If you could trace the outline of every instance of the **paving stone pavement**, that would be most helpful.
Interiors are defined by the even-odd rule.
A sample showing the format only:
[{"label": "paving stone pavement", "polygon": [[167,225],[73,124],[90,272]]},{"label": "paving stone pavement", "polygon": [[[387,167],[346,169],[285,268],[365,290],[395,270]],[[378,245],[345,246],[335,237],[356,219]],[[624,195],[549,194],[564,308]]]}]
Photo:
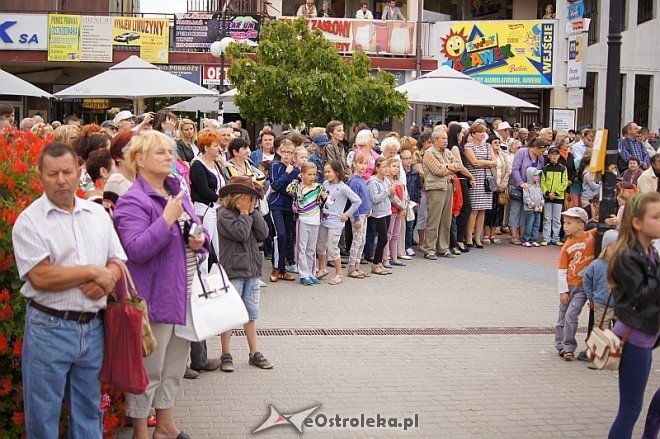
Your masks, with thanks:
[{"label": "paving stone pavement", "polygon": [[[495,335],[341,336],[260,336],[260,349],[276,366],[271,370],[261,370],[247,365],[247,348],[244,336],[232,337],[236,373],[206,372],[197,380],[185,380],[174,411],[178,425],[193,438],[248,437],[270,414],[270,403],[283,415],[322,404],[311,416],[335,417],[381,416],[402,418],[418,414],[419,427],[409,430],[305,428],[304,437],[336,438],[413,437],[438,438],[605,438],[618,406],[617,373],[589,370],[584,362],[564,362],[555,353],[552,335]],[[279,282],[262,289],[260,328],[419,328],[516,327],[547,328],[554,326],[557,304],[554,266],[560,250],[556,248],[524,249],[503,244],[472,251],[453,260],[428,261],[417,257],[390,276],[374,276],[366,280],[346,279],[343,286],[304,287],[296,282]],[[660,383],[660,357],[657,353],[646,395],[645,407]],[[277,426],[254,437],[301,437],[291,426]],[[219,343],[216,337],[209,341],[210,356],[219,356]],[[646,408],[637,424],[636,437],[640,437]],[[586,313],[582,314],[580,322],[586,325]],[[129,429],[120,437],[131,437]]]}]

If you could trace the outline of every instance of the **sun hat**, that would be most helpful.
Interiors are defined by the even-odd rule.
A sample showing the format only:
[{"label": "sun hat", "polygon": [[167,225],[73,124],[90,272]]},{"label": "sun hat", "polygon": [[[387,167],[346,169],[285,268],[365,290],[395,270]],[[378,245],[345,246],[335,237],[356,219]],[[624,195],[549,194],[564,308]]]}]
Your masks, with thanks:
[{"label": "sun hat", "polygon": [[582,208],[578,207],[572,207],[560,214],[563,216],[565,216],[582,220],[586,225],[588,222],[588,215],[586,211]]},{"label": "sun hat", "polygon": [[114,124],[117,125],[122,121],[133,118],[137,117],[130,112],[132,111],[124,110],[118,113],[113,120]]},{"label": "sun hat", "polygon": [[255,196],[260,199],[263,198],[263,190],[261,186],[255,185],[251,177],[247,176],[233,176],[229,181],[229,183],[220,189],[218,193],[220,198],[232,194],[246,194]]},{"label": "sun hat", "polygon": [[511,125],[506,121],[502,121],[504,122],[500,122],[497,128],[498,132],[499,131],[507,129],[511,129]]}]

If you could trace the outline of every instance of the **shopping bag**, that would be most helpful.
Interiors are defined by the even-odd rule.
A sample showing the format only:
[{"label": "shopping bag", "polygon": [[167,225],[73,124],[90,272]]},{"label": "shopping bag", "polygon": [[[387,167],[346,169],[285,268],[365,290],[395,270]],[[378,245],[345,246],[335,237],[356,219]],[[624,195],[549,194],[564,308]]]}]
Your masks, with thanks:
[{"label": "shopping bag", "polygon": [[179,337],[192,341],[203,341],[213,336],[241,326],[249,321],[248,314],[242,299],[235,288],[229,280],[225,271],[220,265],[214,264],[207,275],[202,275],[197,264],[197,273],[194,277],[188,301],[186,325],[175,325],[175,334]]},{"label": "shopping bag", "polygon": [[[122,279],[118,288],[108,296],[107,306],[104,313],[104,354],[102,366],[99,376],[99,381],[110,385],[115,389],[134,394],[141,394],[147,389],[148,379],[143,363],[143,322],[148,322],[146,301],[137,295],[128,270],[123,263],[119,263],[122,270]],[[148,347],[154,350],[158,347],[154,338]],[[152,339],[153,335],[149,325],[149,334]]]}]

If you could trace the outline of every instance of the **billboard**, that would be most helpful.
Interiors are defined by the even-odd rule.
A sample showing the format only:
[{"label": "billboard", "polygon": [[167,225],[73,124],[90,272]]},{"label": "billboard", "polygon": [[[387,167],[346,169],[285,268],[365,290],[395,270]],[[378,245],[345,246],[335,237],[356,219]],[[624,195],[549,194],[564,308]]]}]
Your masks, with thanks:
[{"label": "billboard", "polygon": [[81,15],[48,14],[48,61],[80,61],[80,39],[81,19]]},{"label": "billboard", "polygon": [[187,80],[199,86],[201,82],[201,69],[200,65],[169,65],[164,65],[158,66],[160,70],[165,71],[169,73]]},{"label": "billboard", "polygon": [[439,22],[435,24],[435,28],[440,47],[438,55],[439,65],[446,65],[469,76],[485,84],[496,87],[552,87],[554,79],[553,75],[555,55],[555,22],[550,20],[529,20],[525,21],[509,21]]},{"label": "billboard", "polygon": [[[191,13],[175,14],[174,45],[174,50],[200,49],[209,50],[211,44],[219,39],[223,25],[221,14],[197,13]],[[258,43],[261,25],[261,17],[257,15],[226,15],[224,25],[226,35],[239,42],[245,42]]]},{"label": "billboard", "polygon": [[114,47],[139,47],[140,53],[140,58],[151,63],[160,63],[164,64],[168,63],[169,55],[169,19],[158,19],[127,17],[113,17],[113,27],[112,38]]},{"label": "billboard", "polygon": [[47,44],[48,16],[45,14],[0,13],[0,50],[47,50]]}]

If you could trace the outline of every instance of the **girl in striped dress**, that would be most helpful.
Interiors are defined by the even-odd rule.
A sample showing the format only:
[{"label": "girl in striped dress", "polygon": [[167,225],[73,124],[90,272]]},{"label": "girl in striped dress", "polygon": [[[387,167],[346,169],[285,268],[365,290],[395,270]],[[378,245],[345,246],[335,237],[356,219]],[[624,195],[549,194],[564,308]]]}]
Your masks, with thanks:
[{"label": "girl in striped dress", "polygon": [[320,283],[315,276],[316,247],[321,219],[321,207],[326,198],[326,194],[323,185],[317,183],[317,169],[315,164],[311,162],[304,162],[301,167],[300,180],[296,179],[287,187],[287,193],[291,195],[293,199],[292,210],[297,217],[296,226],[296,255],[298,272],[301,284],[307,286]]}]

